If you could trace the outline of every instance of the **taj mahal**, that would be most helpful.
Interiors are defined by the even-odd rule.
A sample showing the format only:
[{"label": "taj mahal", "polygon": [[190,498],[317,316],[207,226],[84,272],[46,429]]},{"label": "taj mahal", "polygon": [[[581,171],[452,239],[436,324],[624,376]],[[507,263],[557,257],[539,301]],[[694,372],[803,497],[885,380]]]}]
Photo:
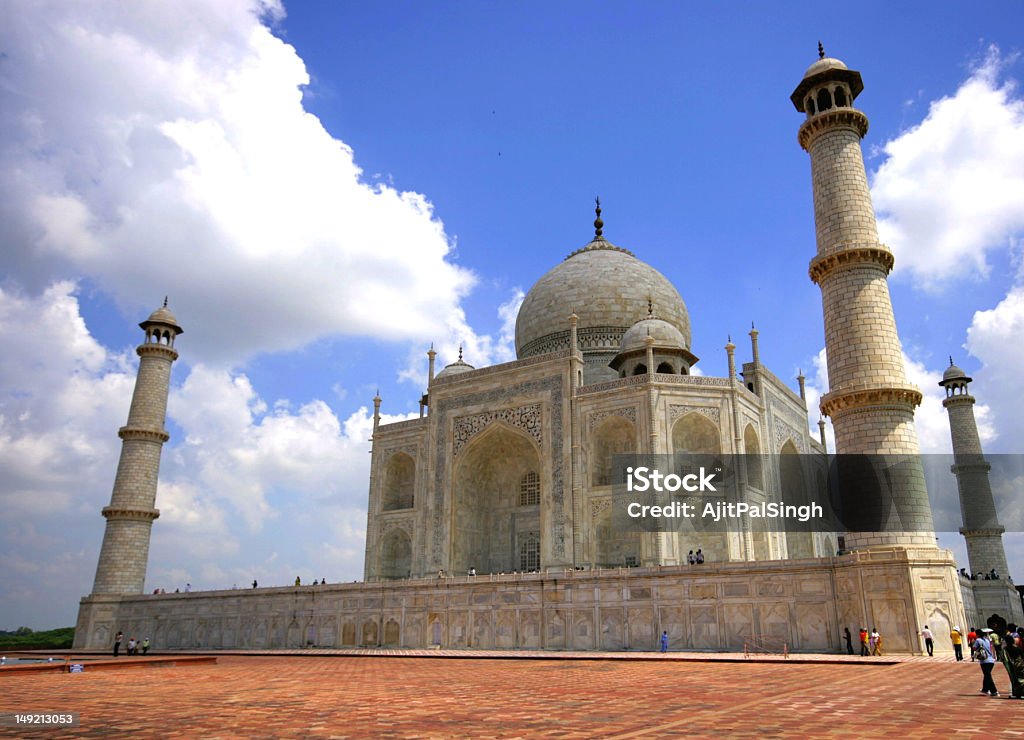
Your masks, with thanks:
[{"label": "taj mahal", "polygon": [[[831,418],[837,454],[918,455],[914,416],[923,394],[907,381],[887,279],[895,259],[879,240],[861,149],[869,120],[853,103],[863,89],[862,75],[821,51],[789,98],[801,115],[798,143],[810,156],[817,250],[791,272],[807,275],[821,289],[829,385],[818,409],[808,409],[802,375],[794,389],[761,362],[756,327],[738,365],[732,339],[722,347],[692,347],[691,316],[679,291],[638,253],[606,239],[599,202],[591,238],[540,277],[523,299],[515,327],[516,360],[477,369],[469,356],[437,369],[434,348],[427,351],[428,382],[417,419],[381,424],[381,397],[375,397],[363,583],[143,595],[155,503],[170,371],[183,329],[166,304],[141,323],[140,366],[110,503],[103,511],[106,529],[92,592],[81,601],[75,647],[106,648],[116,632],[150,635],[155,648],[428,647],[506,649],[653,650],[665,631],[673,650],[741,650],[750,643],[808,652],[836,652],[844,627],[878,626],[892,652],[920,653],[920,626],[930,624],[938,650],[952,650],[947,636],[952,625],[982,624],[991,613],[1024,624],[1019,597],[1010,580],[970,581],[958,573],[951,553],[937,546],[924,476],[910,465],[893,480],[893,494],[914,519],[905,531],[762,531],[739,527],[717,532],[637,532],[615,526],[613,511],[613,460],[622,454],[744,456],[735,485],[745,502],[779,502],[786,493],[786,465],[813,466],[826,455],[823,415]],[[943,377],[971,571],[1009,573],[965,373],[952,364]],[[725,352],[727,377],[704,376],[697,352]],[[701,551],[704,565],[690,566],[691,552]]]}]

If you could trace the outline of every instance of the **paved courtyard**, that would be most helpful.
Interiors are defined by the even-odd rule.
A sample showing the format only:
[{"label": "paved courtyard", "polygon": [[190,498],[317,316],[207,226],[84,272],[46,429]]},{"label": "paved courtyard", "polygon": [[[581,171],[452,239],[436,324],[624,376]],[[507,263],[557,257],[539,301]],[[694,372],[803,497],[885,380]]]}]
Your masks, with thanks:
[{"label": "paved courtyard", "polygon": [[[519,659],[431,657],[222,655],[216,665],[95,671],[78,674],[42,673],[0,676],[0,712],[80,712],[79,727],[30,731],[0,727],[0,735],[23,737],[322,737],[355,738],[482,737],[634,738],[668,736],[703,737],[889,737],[893,738],[1024,737],[1024,701],[981,697],[979,666],[946,658],[912,658],[891,665],[822,657],[833,662],[731,662],[688,660],[583,660],[568,658]],[[1002,666],[994,673],[999,690],[1005,694],[1009,682]]]}]

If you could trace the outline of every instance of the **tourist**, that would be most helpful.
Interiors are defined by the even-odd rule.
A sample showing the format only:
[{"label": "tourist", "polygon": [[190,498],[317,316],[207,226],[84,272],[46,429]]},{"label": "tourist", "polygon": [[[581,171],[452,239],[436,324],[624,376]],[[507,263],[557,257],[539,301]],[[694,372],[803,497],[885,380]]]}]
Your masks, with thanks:
[{"label": "tourist", "polygon": [[326,580],[327,579],[323,578],[321,580],[321,585],[326,585]]},{"label": "tourist", "polygon": [[254,579],[252,583],[252,588],[255,589],[258,587],[258,584],[256,579]]},{"label": "tourist", "polygon": [[477,575],[475,567],[470,567],[468,573],[469,576],[475,576]]},{"label": "tourist", "polygon": [[849,656],[854,654],[852,643],[852,636],[848,626],[844,628],[844,638],[846,645]]},{"label": "tourist", "polygon": [[980,693],[998,698],[999,694],[992,677],[992,673],[996,660],[989,636],[993,631],[988,628],[983,628],[980,633],[971,644],[972,650],[972,660],[977,660],[981,668],[983,677],[982,686]]},{"label": "tourist", "polygon": [[192,588],[190,583],[186,583],[185,592],[187,593],[191,593]]},{"label": "tourist", "polygon": [[1016,699],[1024,699],[1024,646],[1016,625],[1009,624],[1004,635],[1004,645],[1002,653],[1002,661],[1009,677],[1012,697]]},{"label": "tourist", "polygon": [[296,586],[301,586],[301,580],[300,576],[296,576],[294,584]]},{"label": "tourist", "polygon": [[127,646],[127,653],[130,657],[135,654],[136,646],[136,641],[134,637],[129,639]]},{"label": "tourist", "polygon": [[[969,647],[973,648],[974,643],[978,636],[978,634],[975,628],[971,627],[967,635],[967,643]],[[974,653],[972,648],[972,663],[975,659]]]},{"label": "tourist", "polygon": [[954,649],[955,657],[956,661],[959,662],[963,660],[962,644],[963,636],[958,626],[954,626],[950,634],[951,641]]},{"label": "tourist", "polygon": [[150,642],[148,636],[142,640],[142,654],[145,655],[148,653],[149,645],[150,647]]},{"label": "tourist", "polygon": [[693,550],[690,550],[687,557],[688,564],[692,566],[696,563],[696,558]]},{"label": "tourist", "polygon": [[695,555],[695,559],[697,564],[703,564],[705,561],[704,555],[699,547]]},{"label": "tourist", "polygon": [[669,639],[667,631],[663,631],[660,640],[660,652],[665,653],[668,649]]},{"label": "tourist", "polygon": [[871,631],[869,645],[870,643],[870,654],[873,656],[881,656],[881,636],[876,627],[873,627]]},{"label": "tourist", "polygon": [[[989,637],[997,663],[1002,660],[1002,649],[1001,640],[998,631],[993,630]],[[998,624],[996,626],[998,629]]]},{"label": "tourist", "polygon": [[118,631],[115,636],[113,651],[113,655],[116,659],[119,655],[120,646],[123,639],[123,633],[120,631]]},{"label": "tourist", "polygon": [[928,626],[924,624],[923,628],[919,634],[923,637],[927,653],[929,657],[933,657],[933,635]]}]

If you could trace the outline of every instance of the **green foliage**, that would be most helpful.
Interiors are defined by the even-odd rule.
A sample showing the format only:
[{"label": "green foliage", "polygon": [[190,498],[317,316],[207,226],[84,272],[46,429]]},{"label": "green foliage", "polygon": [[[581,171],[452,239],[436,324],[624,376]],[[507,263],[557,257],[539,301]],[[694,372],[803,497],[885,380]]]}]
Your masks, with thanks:
[{"label": "green foliage", "polygon": [[11,649],[53,649],[72,648],[74,633],[74,627],[59,628],[52,630],[36,632],[27,627],[20,627],[12,633],[0,633],[0,648]]}]

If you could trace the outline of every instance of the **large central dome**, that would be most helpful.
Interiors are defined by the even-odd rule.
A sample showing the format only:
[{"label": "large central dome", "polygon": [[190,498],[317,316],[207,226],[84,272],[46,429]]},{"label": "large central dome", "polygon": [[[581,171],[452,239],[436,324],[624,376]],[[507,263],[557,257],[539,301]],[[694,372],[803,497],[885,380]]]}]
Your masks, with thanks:
[{"label": "large central dome", "polygon": [[660,273],[625,250],[612,244],[599,235],[583,248],[573,253],[539,279],[526,296],[519,311],[516,326],[516,348],[519,359],[567,348],[569,344],[569,315],[574,312],[578,317],[578,337],[586,361],[588,380],[617,377],[607,366],[618,350],[623,335],[634,323],[648,315],[650,305],[656,315],[679,330],[689,350],[691,339],[690,322],[685,304],[675,287]]}]

